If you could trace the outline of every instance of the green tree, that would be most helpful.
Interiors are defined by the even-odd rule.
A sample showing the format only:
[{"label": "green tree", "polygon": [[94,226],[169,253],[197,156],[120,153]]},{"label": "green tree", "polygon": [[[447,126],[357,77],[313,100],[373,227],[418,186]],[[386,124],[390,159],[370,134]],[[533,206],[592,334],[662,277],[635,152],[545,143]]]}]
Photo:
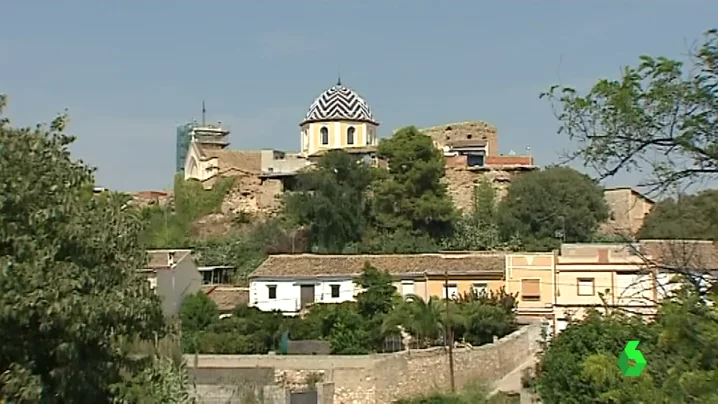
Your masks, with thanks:
[{"label": "green tree", "polygon": [[403,229],[399,229],[392,232],[372,229],[365,233],[362,242],[356,245],[350,245],[345,249],[345,253],[349,253],[390,254],[430,253],[439,251],[438,242],[426,234],[418,234],[414,231]]},{"label": "green tree", "polygon": [[203,330],[215,323],[219,320],[219,310],[215,302],[211,300],[206,293],[200,291],[196,293],[185,297],[180,307],[179,316],[181,323],[183,333],[192,333]]},{"label": "green tree", "polygon": [[356,282],[363,290],[357,297],[357,302],[359,313],[366,317],[389,313],[398,301],[398,294],[391,275],[385,271],[377,269],[367,262],[365,265],[362,273]]},{"label": "green tree", "polygon": [[520,238],[514,235],[505,240],[501,236],[498,221],[496,194],[492,184],[483,177],[474,189],[473,211],[469,214],[465,214],[455,223],[452,236],[441,241],[444,250],[466,251],[475,250],[507,250],[514,251],[522,249]]},{"label": "green tree", "polygon": [[205,189],[199,181],[192,179],[185,181],[182,174],[176,174],[174,180],[173,203],[168,206],[152,206],[142,209],[143,222],[145,226],[140,238],[144,245],[149,248],[170,248],[187,247],[192,244],[192,236],[191,231],[193,222],[206,215],[218,212],[224,199],[236,182],[236,177],[224,177],[215,182],[211,189]]},{"label": "green tree", "polygon": [[433,297],[425,301],[421,297],[412,294],[404,297],[404,301],[385,319],[385,328],[389,327],[400,326],[407,332],[414,337],[420,347],[427,347],[437,341],[442,334],[445,325],[444,320],[444,307],[443,303],[440,299]]},{"label": "green tree", "polygon": [[501,234],[506,238],[518,233],[528,250],[549,250],[559,245],[561,238],[568,242],[589,242],[600,224],[608,218],[608,208],[604,200],[602,188],[587,176],[567,167],[550,167],[543,170],[524,174],[516,178],[509,188],[506,196],[499,206]]},{"label": "green tree", "polygon": [[[548,404],[556,403],[579,404],[590,402],[609,402],[596,399],[612,387],[593,382],[590,373],[584,372],[585,361],[592,355],[600,353],[608,353],[614,355],[616,359],[612,364],[611,373],[620,374],[615,362],[629,340],[637,339],[641,341],[640,349],[646,357],[653,358],[659,330],[646,324],[640,317],[629,317],[621,313],[613,313],[605,317],[594,310],[582,321],[571,325],[552,340],[541,359],[538,372],[538,391],[543,401]],[[652,366],[646,369],[651,371]]]},{"label": "green tree", "polygon": [[401,229],[428,235],[437,240],[451,233],[453,223],[457,216],[454,206],[441,181],[445,173],[444,159],[440,150],[435,147],[430,137],[423,134],[414,127],[399,129],[390,139],[383,139],[379,145],[378,156],[388,162],[388,173],[376,185],[374,191],[378,227],[393,232]]},{"label": "green tree", "polygon": [[[113,399],[115,386],[129,381],[123,377],[122,370],[127,361],[118,348],[118,340],[122,338],[152,339],[163,334],[164,323],[158,299],[136,270],[144,265],[145,253],[137,242],[141,224],[137,212],[126,204],[126,196],[111,193],[93,197],[91,192],[94,182],[92,169],[71,158],[69,148],[74,138],[62,132],[68,119],[63,115],[54,120],[49,127],[13,128],[5,118],[0,118],[0,183],[4,191],[0,194],[0,344],[0,397],[10,401],[54,403],[81,402],[106,403]],[[0,113],[6,102],[3,96],[0,100]]]},{"label": "green tree", "polygon": [[302,173],[298,176],[298,189],[285,197],[285,214],[299,224],[309,227],[313,245],[321,251],[339,253],[350,243],[359,242],[366,228],[371,225],[371,205],[368,199],[368,189],[374,177],[373,169],[345,151],[331,151],[321,158],[316,168]]},{"label": "green tree", "polygon": [[[630,316],[610,309],[605,316],[594,310],[583,321],[575,322],[550,342],[540,362],[537,387],[544,403],[581,403],[588,402],[607,403],[624,402],[703,403],[716,402],[718,395],[715,386],[718,381],[718,364],[715,359],[718,352],[718,312],[714,306],[715,294],[703,296],[687,282],[681,289],[662,302],[655,320],[651,322],[639,316]],[[639,348],[649,364],[638,378],[626,378],[621,375],[616,363],[624,347],[629,340],[640,340]]]},{"label": "green tree", "polygon": [[193,251],[200,265],[226,265],[235,267],[234,282],[243,285],[247,285],[247,276],[259,266],[266,258],[268,254],[305,252],[309,246],[308,237],[303,229],[291,230],[280,219],[272,218],[267,220],[253,223],[247,226],[240,232],[234,233],[224,237],[198,241],[193,242]]},{"label": "green tree", "polygon": [[372,266],[367,262],[360,277],[355,281],[363,290],[357,297],[357,308],[359,313],[364,319],[369,341],[369,345],[375,350],[381,350],[387,335],[396,334],[395,330],[386,330],[384,326],[385,320],[389,314],[400,301],[400,297],[393,283],[393,279],[391,275]]},{"label": "green tree", "polygon": [[703,44],[692,52],[692,63],[686,66],[681,62],[663,57],[642,56],[637,67],[626,67],[618,80],[601,79],[584,95],[569,87],[555,86],[541,96],[548,98],[553,105],[561,124],[559,131],[578,143],[578,149],[568,157],[582,159],[588,166],[597,170],[601,178],[610,177],[622,171],[639,169],[649,174],[643,185],[650,186],[656,190],[670,189],[685,180],[695,180],[714,176],[718,171],[718,98],[715,84],[718,76],[718,31],[712,30],[707,33]]},{"label": "green tree", "polygon": [[660,201],[655,205],[650,214],[646,216],[643,225],[638,234],[640,239],[693,239],[714,240],[718,239],[718,190],[705,190],[693,195],[680,195],[676,198],[668,198]]},{"label": "green tree", "polygon": [[133,376],[133,382],[129,388],[118,393],[115,403],[162,403],[193,404],[197,401],[195,395],[187,388],[191,383],[185,363],[175,364],[170,358],[163,356],[152,357],[151,365],[146,367],[140,372]]}]

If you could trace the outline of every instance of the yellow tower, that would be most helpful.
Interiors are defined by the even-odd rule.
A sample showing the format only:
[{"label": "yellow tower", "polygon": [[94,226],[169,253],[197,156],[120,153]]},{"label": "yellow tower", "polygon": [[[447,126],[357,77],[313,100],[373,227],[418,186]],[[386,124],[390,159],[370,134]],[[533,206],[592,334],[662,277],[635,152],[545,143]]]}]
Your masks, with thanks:
[{"label": "yellow tower", "polygon": [[301,153],[306,156],[312,155],[319,151],[334,149],[364,148],[378,145],[377,130],[379,124],[374,118],[367,102],[354,91],[342,85],[340,79],[336,84],[319,95],[310,106],[304,120],[300,123],[301,137]]}]

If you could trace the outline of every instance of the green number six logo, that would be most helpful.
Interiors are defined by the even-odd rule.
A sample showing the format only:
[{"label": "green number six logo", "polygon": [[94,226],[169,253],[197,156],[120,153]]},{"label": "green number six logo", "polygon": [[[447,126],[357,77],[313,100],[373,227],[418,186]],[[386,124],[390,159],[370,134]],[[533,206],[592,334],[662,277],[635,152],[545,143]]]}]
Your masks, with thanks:
[{"label": "green number six logo", "polygon": [[[630,340],[627,344],[618,360],[618,366],[624,376],[633,377],[640,376],[647,364],[647,363],[643,355],[637,348],[640,342],[639,340]],[[632,365],[630,361],[634,361]]]}]

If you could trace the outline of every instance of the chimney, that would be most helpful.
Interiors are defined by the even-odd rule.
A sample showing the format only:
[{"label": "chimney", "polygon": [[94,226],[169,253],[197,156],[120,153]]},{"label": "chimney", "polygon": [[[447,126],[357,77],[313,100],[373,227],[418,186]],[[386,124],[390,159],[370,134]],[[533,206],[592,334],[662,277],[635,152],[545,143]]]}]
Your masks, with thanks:
[{"label": "chimney", "polygon": [[601,263],[609,263],[609,253],[608,249],[604,248],[598,250],[598,262]]},{"label": "chimney", "polygon": [[171,268],[175,263],[175,251],[172,251],[168,252],[168,264]]}]

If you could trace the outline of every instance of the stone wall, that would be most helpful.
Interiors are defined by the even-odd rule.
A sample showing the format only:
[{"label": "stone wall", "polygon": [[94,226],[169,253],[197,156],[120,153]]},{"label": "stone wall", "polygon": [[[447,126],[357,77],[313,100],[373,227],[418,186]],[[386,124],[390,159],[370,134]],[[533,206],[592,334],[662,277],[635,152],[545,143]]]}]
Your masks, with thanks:
[{"label": "stone wall", "polygon": [[[504,197],[513,178],[523,172],[534,168],[530,166],[526,166],[514,168],[508,167],[492,167],[488,166],[481,169],[466,167],[464,156],[448,157],[445,176],[442,181],[447,185],[447,190],[457,208],[465,212],[471,212],[473,208],[473,199],[475,186],[483,179],[487,180],[495,188],[497,200]],[[462,157],[465,163],[458,161]]]},{"label": "stone wall", "polygon": [[498,142],[498,135],[496,127],[485,122],[481,121],[466,121],[468,122],[449,123],[438,126],[420,129],[421,132],[431,137],[434,142],[440,149],[449,142],[464,140],[485,140],[488,147],[488,155],[499,155]]},{"label": "stone wall", "polygon": [[[426,350],[416,350],[392,354],[381,354],[362,356],[294,356],[259,355],[198,355],[197,362],[198,368],[229,369],[237,368],[270,367],[275,368],[275,382],[280,386],[296,388],[311,378],[334,384],[334,404],[385,404],[402,397],[447,389],[449,385],[448,356],[443,348],[433,348]],[[472,348],[456,349],[454,353],[455,378],[457,389],[469,383],[480,380],[490,383],[500,379],[529,358],[538,350],[541,325],[536,323],[525,327],[493,344]],[[194,356],[189,355],[187,359],[189,366],[193,366]]]},{"label": "stone wall", "polygon": [[221,208],[221,212],[226,215],[238,214],[242,212],[259,216],[265,216],[276,212],[280,207],[280,197],[283,190],[281,179],[264,179],[256,175],[243,174],[238,176],[237,180],[233,187],[223,201]]}]

